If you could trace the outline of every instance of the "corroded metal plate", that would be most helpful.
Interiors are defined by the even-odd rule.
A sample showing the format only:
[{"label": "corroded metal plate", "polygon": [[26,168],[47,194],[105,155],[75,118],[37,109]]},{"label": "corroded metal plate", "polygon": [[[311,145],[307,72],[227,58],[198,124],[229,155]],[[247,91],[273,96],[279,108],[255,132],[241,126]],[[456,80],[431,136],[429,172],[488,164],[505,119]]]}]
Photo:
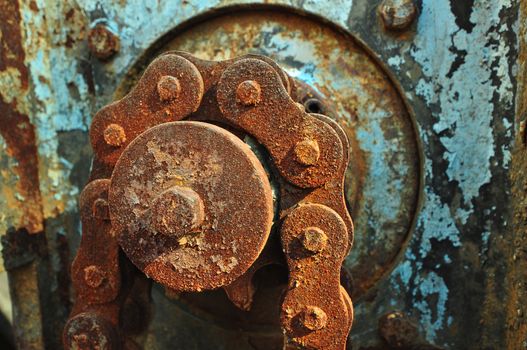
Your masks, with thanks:
[{"label": "corroded metal plate", "polygon": [[[197,291],[216,288],[230,283],[247,270],[257,258],[266,243],[271,228],[273,216],[273,203],[270,185],[265,171],[248,146],[230,132],[216,126],[199,122],[184,121],[161,124],[148,130],[139,136],[126,148],[116,165],[112,176],[109,194],[110,216],[121,246],[131,261],[150,277],[167,287],[180,291]],[[177,198],[187,198],[186,203],[204,211],[204,215],[190,213],[189,218],[171,212],[171,205],[182,206]],[[166,222],[181,226],[180,232],[173,231],[169,225],[164,227]],[[200,222],[191,230],[184,229],[198,217]]]}]

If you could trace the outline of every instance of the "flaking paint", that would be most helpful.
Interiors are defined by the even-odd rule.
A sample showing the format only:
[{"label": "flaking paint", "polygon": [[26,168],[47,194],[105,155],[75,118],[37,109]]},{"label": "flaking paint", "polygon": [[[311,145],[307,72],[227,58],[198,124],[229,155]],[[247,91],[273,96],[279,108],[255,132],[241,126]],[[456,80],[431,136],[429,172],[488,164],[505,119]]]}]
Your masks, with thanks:
[{"label": "flaking paint", "polygon": [[[497,92],[499,102],[511,107],[513,102],[513,86],[511,80],[511,68],[508,61],[511,49],[500,37],[512,29],[501,23],[500,13],[513,5],[512,1],[481,1],[474,6],[470,21],[475,24],[470,33],[456,25],[456,19],[447,1],[432,1],[424,0],[417,25],[417,31],[410,50],[388,59],[388,63],[397,69],[403,57],[412,57],[419,65],[422,75],[417,81],[415,94],[429,106],[435,119],[432,129],[420,129],[421,137],[426,141],[431,133],[437,134],[445,149],[443,156],[448,165],[446,175],[453,186],[458,186],[462,195],[461,204],[454,212],[450,203],[445,203],[435,194],[436,189],[431,185],[434,174],[430,170],[435,159],[425,159],[425,198],[412,245],[418,245],[419,259],[413,261],[408,254],[391,278],[394,285],[400,284],[418,286],[413,293],[413,299],[428,340],[435,342],[440,341],[437,336],[438,331],[451,325],[447,303],[450,288],[437,271],[423,271],[417,261],[426,259],[431,250],[430,239],[449,240],[453,247],[461,247],[463,226],[474,212],[473,200],[480,196],[480,189],[492,180],[492,169],[496,147],[501,147],[503,154],[502,163],[496,166],[507,168],[510,158],[509,146],[497,146],[493,134],[493,116],[496,102],[494,96]],[[511,135],[513,115],[503,117],[507,138]],[[459,52],[465,52],[463,62],[456,68],[452,68]],[[489,232],[482,232],[482,247],[488,247]],[[436,294],[435,303],[425,302],[425,296]],[[499,78],[498,86],[493,78],[493,74]]]},{"label": "flaking paint", "polygon": [[[425,147],[425,183],[423,205],[414,235],[398,266],[390,276],[390,285],[401,294],[391,297],[390,305],[400,305],[401,295],[411,294],[410,308],[414,307],[428,339],[448,346],[445,336],[441,336],[456,320],[449,316],[449,286],[439,270],[423,269],[423,262],[432,251],[431,240],[447,241],[456,249],[463,245],[463,228],[474,214],[474,202],[480,195],[482,188],[491,182],[494,167],[507,168],[510,158],[508,145],[497,145],[492,129],[496,104],[513,105],[513,69],[508,62],[512,49],[501,37],[512,30],[500,17],[500,13],[517,5],[517,0],[478,1],[474,6],[470,21],[475,24],[470,33],[458,26],[448,0],[423,0],[414,36],[403,42],[387,42],[385,52],[398,51],[394,54],[380,53],[399,78],[412,80],[406,92],[408,100],[424,104],[431,112],[432,126],[417,123],[423,145],[428,145],[431,137],[438,138],[445,149],[443,159],[447,164],[446,179],[459,189],[461,204],[453,210],[450,202],[446,204],[432,184],[436,174],[432,169],[437,160]],[[19,88],[18,71],[0,71],[0,82],[14,87],[1,93],[5,100],[19,99],[18,110],[28,113],[36,129],[44,218],[53,218],[64,212],[75,211],[79,188],[70,182],[71,163],[59,154],[58,133],[76,130],[86,131],[94,110],[111,99],[109,93],[138,56],[160,36],[196,14],[231,5],[254,3],[246,1],[161,1],[154,3],[131,2],[116,4],[110,1],[62,2],[37,1],[38,12],[26,5],[21,8],[25,24],[24,43],[34,96],[31,102],[15,93]],[[91,61],[83,45],[84,33],[89,22],[102,14],[109,19],[121,38],[122,50],[115,59],[106,65],[91,62],[102,75],[112,79],[96,86],[95,94],[89,90],[89,83],[81,73],[80,60]],[[349,19],[369,7],[362,1],[339,1],[329,10],[313,1],[297,2],[280,1],[272,3],[298,7],[326,18],[347,28],[373,46],[376,39],[369,38]],[[8,208],[0,219],[1,233],[18,222],[24,197],[11,188],[18,178],[14,173],[2,171],[0,179],[0,204]],[[502,115],[506,138],[511,138],[515,127],[512,115]],[[481,233],[481,255],[487,251],[492,233],[485,227]],[[60,17],[72,7],[77,12],[75,24],[64,23]],[[74,28],[75,46],[71,48],[64,47],[67,27]],[[3,151],[0,161],[8,169],[17,162]],[[463,62],[449,75],[453,63],[462,50],[466,51]],[[357,323],[368,310],[361,305],[357,310]],[[444,265],[452,264],[453,257],[444,258]],[[503,157],[496,162],[497,146]],[[0,137],[0,149],[6,149],[5,143]],[[419,68],[406,71],[412,65]]]}]

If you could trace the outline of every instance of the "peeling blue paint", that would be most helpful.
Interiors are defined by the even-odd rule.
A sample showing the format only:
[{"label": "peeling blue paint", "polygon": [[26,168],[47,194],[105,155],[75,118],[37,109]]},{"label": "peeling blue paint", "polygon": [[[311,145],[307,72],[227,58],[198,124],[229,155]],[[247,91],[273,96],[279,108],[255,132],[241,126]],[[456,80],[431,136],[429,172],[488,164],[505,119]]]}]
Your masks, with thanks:
[{"label": "peeling blue paint", "polygon": [[[472,34],[458,27],[448,1],[423,0],[415,37],[411,49],[402,55],[409,54],[420,66],[423,76],[417,82],[415,92],[431,109],[436,120],[432,130],[421,130],[421,135],[426,145],[431,134],[438,137],[445,149],[443,157],[447,164],[446,174],[449,180],[457,185],[462,193],[462,205],[453,211],[449,203],[444,203],[436,189],[430,184],[434,175],[432,169],[436,159],[425,159],[425,199],[416,230],[420,234],[415,236],[412,245],[418,245],[419,259],[425,259],[432,250],[431,240],[448,241],[455,247],[461,247],[461,230],[473,213],[473,200],[479,197],[481,188],[492,180],[491,161],[496,154],[496,143],[493,132],[494,95],[497,91],[500,102],[510,106],[513,102],[512,84],[509,73],[508,53],[510,49],[499,37],[511,29],[500,25],[500,11],[513,5],[511,1],[480,1],[474,6],[470,20],[475,24]],[[425,325],[427,340],[436,341],[439,329],[452,324],[453,320],[448,314],[449,287],[437,271],[422,271],[416,262],[407,259],[399,265],[392,276],[392,284],[416,285],[414,303],[420,313],[420,322]],[[507,145],[502,147],[504,162],[501,166],[508,167],[511,155]],[[510,116],[503,121],[509,138],[512,126]],[[488,247],[489,232],[483,232],[482,237],[484,247]],[[496,86],[492,79],[494,75],[499,77],[500,85]],[[445,263],[450,264],[453,260],[448,256],[444,256]],[[434,302],[426,299],[432,294],[437,294]],[[459,66],[454,67],[457,58]],[[394,58],[392,62],[398,62],[398,58]]]},{"label": "peeling blue paint", "polygon": [[[442,329],[445,325],[447,317],[446,311],[447,313],[448,288],[445,283],[443,278],[438,275],[437,273],[432,271],[416,277],[414,283],[418,286],[416,290],[414,290],[414,305],[421,313],[420,321],[426,332],[427,339],[435,339],[438,331]],[[437,297],[433,310],[430,306],[430,302],[427,298],[434,295]]]}]

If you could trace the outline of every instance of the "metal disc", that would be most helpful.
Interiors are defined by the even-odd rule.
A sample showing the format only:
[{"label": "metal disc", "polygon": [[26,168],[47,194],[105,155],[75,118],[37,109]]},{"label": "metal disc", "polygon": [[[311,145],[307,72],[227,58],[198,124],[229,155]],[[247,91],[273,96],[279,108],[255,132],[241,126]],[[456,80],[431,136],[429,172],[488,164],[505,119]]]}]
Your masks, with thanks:
[{"label": "metal disc", "polygon": [[121,246],[132,262],[150,277],[171,289],[182,291],[197,291],[216,288],[230,283],[247,270],[261,252],[271,229],[273,214],[273,203],[270,185],[265,171],[249,147],[231,133],[219,127],[205,123],[184,121],[162,124],[148,130],[136,138],[125,150],[116,165],[112,176],[109,194],[110,216]]}]

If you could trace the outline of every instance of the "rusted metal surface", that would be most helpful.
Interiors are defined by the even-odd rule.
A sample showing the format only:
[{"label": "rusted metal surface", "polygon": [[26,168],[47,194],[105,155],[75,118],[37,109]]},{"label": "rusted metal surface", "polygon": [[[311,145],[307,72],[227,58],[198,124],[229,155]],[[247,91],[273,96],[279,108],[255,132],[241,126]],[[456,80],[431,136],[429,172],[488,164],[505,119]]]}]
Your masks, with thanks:
[{"label": "rusted metal surface", "polygon": [[[288,93],[292,80],[281,78],[280,68],[268,59],[248,56],[217,64],[195,60],[190,54],[183,54],[188,60],[171,52],[153,61],[130,94],[100,111],[95,118],[91,130],[96,165],[92,171],[92,178],[111,172],[111,178],[92,180],[82,192],[80,203],[84,234],[71,272],[78,297],[64,332],[64,346],[68,348],[104,346],[117,349],[125,338],[120,329],[118,318],[128,288],[121,286],[117,242],[131,262],[149,277],[175,292],[209,290],[224,286],[235,304],[245,310],[251,309],[254,289],[251,278],[260,267],[281,262],[278,252],[269,252],[249,271],[267,242],[275,214],[271,187],[265,170],[249,147],[231,132],[214,125],[192,121],[179,121],[197,110],[196,119],[221,121],[251,135],[266,148],[283,177],[281,181],[280,217],[285,219],[280,233],[289,271],[289,281],[282,307],[282,321],[287,343],[316,348],[344,349],[352,321],[352,304],[347,292],[340,286],[340,270],[353,238],[353,226],[344,201],[344,176],[348,161],[348,144],[346,135],[334,121],[322,115],[308,114]],[[304,255],[301,265],[294,261],[307,253],[317,256],[313,260]],[[209,116],[210,110],[219,111],[219,115]],[[205,108],[199,108],[203,94]],[[279,248],[270,244],[267,250]]]},{"label": "rusted metal surface", "polygon": [[[275,164],[282,175],[289,181],[295,185],[306,188],[318,187],[328,181],[339,167],[339,163],[343,156],[342,144],[330,126],[313,118],[308,118],[306,113],[298,108],[292,101],[274,68],[260,60],[248,58],[235,63],[226,69],[218,83],[218,103],[221,111],[227,120],[251,134],[267,148],[273,158]],[[261,104],[255,104],[253,108],[248,108],[237,103],[236,93],[238,85],[251,80],[258,80],[262,90]],[[321,161],[308,167],[295,159],[295,149],[299,143],[309,138],[316,140],[322,151]]]},{"label": "rusted metal surface", "polygon": [[[519,57],[518,64],[518,83],[517,102],[514,121],[517,129],[512,150],[512,157],[510,175],[513,210],[512,223],[514,230],[505,247],[510,252],[506,256],[506,287],[509,292],[506,304],[505,333],[505,347],[510,349],[527,347],[527,304],[525,300],[527,293],[526,285],[527,281],[527,239],[527,214],[525,210],[527,203],[526,191],[527,187],[527,152],[525,140],[527,133],[525,129],[527,122],[527,47],[526,43],[527,33],[527,2],[520,2],[519,26],[518,35],[519,42],[518,53]],[[487,312],[489,313],[495,311],[491,306]]]},{"label": "rusted metal surface", "polygon": [[[289,281],[282,305],[282,311],[281,318],[289,341],[294,345],[317,349],[344,349],[353,318],[351,310],[351,304],[347,305],[348,299],[340,294],[346,292],[340,289],[340,268],[347,252],[348,239],[346,224],[338,214],[330,208],[319,204],[305,204],[292,211],[285,219],[281,228],[282,245],[285,252],[289,269]],[[325,235],[328,241],[326,248],[314,253],[302,244],[302,236],[315,230]]]},{"label": "rusted metal surface", "polygon": [[[315,21],[278,12],[255,11],[234,15],[226,14],[191,27],[168,42],[158,52],[174,49],[196,53],[201,59],[220,60],[247,53],[265,53],[276,60],[288,72],[300,82],[297,100],[304,104],[311,98],[325,101],[324,112],[333,117],[345,131],[350,143],[349,151],[351,159],[346,175],[346,199],[354,216],[358,234],[355,238],[355,247],[345,263],[353,278],[353,292],[355,299],[364,295],[393,268],[394,261],[400,252],[412,228],[415,213],[417,209],[420,184],[419,147],[412,120],[401,96],[378,64],[357,41]],[[216,49],[208,43],[223,43],[227,37],[229,42],[228,49]],[[317,82],[309,92],[302,88],[302,82]],[[390,190],[390,201],[384,199],[391,184],[396,184],[398,190]],[[317,62],[315,70],[312,62]]]},{"label": "rusted metal surface", "polygon": [[[198,291],[212,289],[229,284],[246,271],[256,259],[266,243],[274,217],[271,190],[265,171],[247,146],[232,134],[218,127],[197,122],[175,122],[162,124],[143,133],[132,142],[119,159],[111,178],[110,201],[110,213],[115,234],[119,237],[119,243],[131,261],[150,277],[169,288],[179,291]],[[192,193],[201,203],[199,208],[178,203],[184,190]],[[171,207],[174,193],[178,193],[175,207]],[[201,217],[200,223],[194,222],[194,215]],[[159,206],[159,198],[168,204]]]},{"label": "rusted metal surface", "polygon": [[69,349],[118,349],[120,344],[117,334],[110,323],[93,314],[80,314],[68,322],[67,331],[65,335],[65,347]]},{"label": "rusted metal surface", "polygon": [[[113,232],[109,214],[108,195],[110,179],[98,179],[89,183],[80,195],[80,210],[83,227],[82,241],[72,266],[71,276],[76,298],[69,318],[64,327],[63,338],[63,346],[68,349],[134,349],[138,347],[131,337],[139,331],[145,331],[145,323],[150,320],[150,301],[148,297],[150,282],[145,280],[128,262],[120,258],[120,252],[116,237]],[[137,313],[143,314],[140,318]]]},{"label": "rusted metal surface", "polygon": [[[15,63],[27,67],[27,76],[15,69],[1,70],[2,100],[16,101],[16,110],[27,116],[35,132],[38,167],[42,217],[46,219],[46,231],[55,263],[58,259],[56,237],[67,241],[73,254],[80,240],[76,200],[88,177],[91,154],[87,134],[92,114],[113,99],[112,94],[122,81],[126,87],[165,46],[185,50],[215,61],[253,52],[270,55],[290,73],[318,88],[344,118],[338,121],[349,135],[354,170],[349,172],[346,191],[356,224],[355,246],[346,264],[356,272],[346,271],[355,296],[356,322],[351,334],[354,349],[369,348],[379,344],[377,320],[395,306],[413,317],[427,340],[447,348],[520,348],[525,338],[523,298],[523,241],[515,235],[523,233],[521,215],[511,216],[510,193],[516,191],[515,210],[522,213],[522,147],[511,153],[514,138],[520,137],[521,97],[516,85],[517,47],[523,43],[523,17],[518,17],[519,0],[448,1],[416,0],[419,15],[412,26],[401,32],[386,32],[378,11],[382,1],[355,0],[330,2],[296,1],[247,2],[243,1],[128,2],[100,1],[75,2],[67,0],[59,3],[37,2],[20,3],[16,12],[0,10],[0,17],[22,19],[20,40],[26,58]],[[233,349],[270,349],[276,333],[262,334],[276,325],[261,321],[267,310],[258,291],[254,295],[253,310],[245,313],[218,312],[225,298],[222,291],[205,294],[216,304],[191,308],[189,294],[170,302],[158,289],[153,295],[159,307],[146,342],[151,348],[166,348],[177,342],[205,350],[221,339]],[[25,224],[25,202],[19,199],[17,160],[8,153],[4,135],[0,139],[2,231]],[[121,39],[120,53],[103,64],[90,52],[87,43],[87,31],[103,16]],[[380,69],[380,76],[391,76],[399,81],[402,99],[415,111],[407,118],[417,126],[388,139],[400,119],[399,106],[381,102],[398,90],[369,69],[377,57],[388,69]],[[374,55],[362,55],[353,37],[365,42]],[[50,274],[41,290],[56,288],[56,274]],[[402,158],[423,161],[422,172],[418,162],[400,162]],[[349,62],[346,69],[335,68],[338,61]],[[51,308],[54,318],[64,321],[57,309]],[[177,334],[166,329],[167,321],[178,330]],[[23,89],[20,78],[26,77],[28,89]],[[14,21],[0,21],[2,25],[12,25]],[[366,89],[383,85],[388,89]],[[254,4],[253,11],[241,11]],[[342,35],[335,45],[331,39]],[[346,54],[347,48],[358,58]],[[307,12],[321,17],[312,19]],[[504,300],[508,316],[504,317]]]},{"label": "rusted metal surface", "polygon": [[117,242],[111,231],[111,226],[108,214],[108,192],[110,184],[109,180],[96,180],[89,183],[80,196],[80,211],[83,228],[83,234],[79,249],[72,265],[71,277],[76,293],[77,303],[97,304],[111,301],[116,298],[121,288],[121,279],[119,265],[119,250]]},{"label": "rusted metal surface", "polygon": [[9,284],[15,286],[11,288],[11,300],[16,305],[13,314],[13,321],[21,325],[14,330],[15,345],[20,348],[31,349],[41,349],[45,347],[44,331],[40,320],[42,313],[39,309],[41,299],[39,297],[39,285],[35,282],[38,278],[38,266],[36,262],[33,262],[15,270],[13,274],[8,274],[9,278]]},{"label": "rusted metal surface", "polygon": [[80,246],[72,266],[72,272],[71,276],[76,295],[76,300],[71,314],[64,331],[64,344],[65,348],[78,349],[99,348],[114,349],[118,348],[121,341],[118,328],[119,324],[120,301],[118,297],[123,290],[119,260],[119,250],[116,239],[111,233],[111,224],[107,215],[100,215],[102,213],[107,214],[109,180],[95,180],[88,184],[81,194],[80,203],[80,210],[83,226],[83,234]]},{"label": "rusted metal surface", "polygon": [[379,7],[379,12],[384,25],[386,29],[395,31],[407,29],[413,22],[417,14],[417,7],[413,0],[384,0]]},{"label": "rusted metal surface", "polygon": [[88,46],[91,52],[98,58],[104,61],[109,59],[113,56],[119,51],[120,43],[118,36],[114,33],[112,31],[108,26],[103,23],[97,23],[94,27],[89,30],[88,35]]},{"label": "rusted metal surface", "polygon": [[39,171],[35,129],[29,117],[29,111],[25,105],[27,96],[30,92],[30,73],[25,61],[26,57],[23,40],[23,26],[19,4],[15,1],[5,1],[0,4],[0,84],[2,88],[0,94],[0,161],[2,165],[2,179],[0,187],[0,222],[3,248],[0,271],[7,269],[8,281],[11,286],[9,296],[14,306],[12,310],[12,321],[20,326],[13,330],[14,345],[26,349],[42,349],[46,343],[40,305],[42,293],[39,289],[39,279],[42,275],[39,265],[41,256],[46,254],[46,243],[43,234],[44,224],[42,200],[39,184]]},{"label": "rusted metal surface", "polygon": [[[24,203],[20,206],[23,211],[18,218],[12,218],[15,228],[25,228],[31,233],[38,233],[43,231],[43,222],[41,198],[39,183],[39,177],[38,160],[34,127],[19,101],[13,96],[4,92],[0,97],[0,134],[4,140],[6,147],[4,151],[17,162],[12,171],[18,176],[14,183],[18,195],[3,194],[7,206],[17,206],[15,198]],[[18,1],[8,1],[0,4],[0,12],[4,13],[0,26],[0,42],[2,46],[0,53],[0,71],[3,77],[7,75],[19,75],[16,79],[17,88],[27,95],[29,88],[29,73],[25,62],[25,53],[22,42],[21,23],[21,16]]]},{"label": "rusted metal surface", "polygon": [[[149,127],[168,121],[180,119],[187,116],[199,107],[203,94],[203,81],[196,67],[183,57],[172,55],[166,55],[158,58],[144,74],[140,82],[128,96],[119,102],[114,103],[104,108],[97,113],[90,128],[90,136],[93,149],[96,156],[92,178],[109,177],[117,160],[128,144]],[[168,99],[163,82],[167,76],[177,77],[178,83],[182,92],[175,99]],[[114,125],[121,126],[123,136],[118,137],[118,142],[113,142],[111,138],[107,143],[108,133],[107,129]]]},{"label": "rusted metal surface", "polygon": [[254,297],[259,286],[257,284],[259,281],[255,277],[256,273],[266,266],[275,265],[285,266],[285,259],[281,251],[281,246],[276,235],[270,238],[261,254],[260,254],[258,258],[243,275],[230,284],[223,287],[230,301],[238,308],[245,311],[249,311],[252,309],[254,302]]},{"label": "rusted metal surface", "polygon": [[39,273],[39,258],[46,254],[46,246],[45,237],[41,234],[38,235],[30,234],[26,231],[20,231],[10,230],[2,239],[4,265],[8,273],[9,283],[14,286],[10,291],[11,299],[21,306],[13,310],[13,322],[21,322],[24,326],[14,329],[15,344],[20,348],[33,349],[42,349],[45,345],[45,340],[43,336],[43,331],[40,319],[42,316],[39,309],[40,295],[38,279]]}]

